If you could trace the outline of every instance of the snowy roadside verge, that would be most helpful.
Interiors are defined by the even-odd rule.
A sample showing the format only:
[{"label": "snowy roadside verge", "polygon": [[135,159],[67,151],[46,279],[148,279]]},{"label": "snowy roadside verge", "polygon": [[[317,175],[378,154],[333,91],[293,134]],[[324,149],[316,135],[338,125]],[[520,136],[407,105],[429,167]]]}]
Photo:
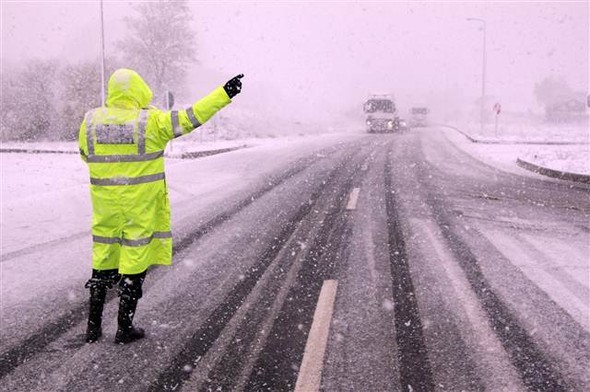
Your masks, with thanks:
[{"label": "snowy roadside verge", "polygon": [[[531,140],[509,137],[505,139],[483,139],[476,137],[454,126],[440,124],[441,128],[445,130],[445,135],[457,146],[477,158],[506,171],[522,173],[523,169],[531,172],[564,180],[588,183],[590,182],[590,145],[588,141],[587,130],[581,129],[576,138],[569,140],[550,138],[535,138]],[[519,165],[519,161],[528,163]]]}]

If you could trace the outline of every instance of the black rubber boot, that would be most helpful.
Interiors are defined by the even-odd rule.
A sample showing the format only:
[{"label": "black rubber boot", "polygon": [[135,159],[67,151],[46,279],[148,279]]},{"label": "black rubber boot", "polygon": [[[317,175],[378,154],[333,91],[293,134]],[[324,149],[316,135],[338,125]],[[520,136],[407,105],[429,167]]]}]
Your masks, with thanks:
[{"label": "black rubber boot", "polygon": [[145,333],[143,329],[133,327],[132,323],[138,301],[139,300],[122,295],[120,301],[118,317],[118,329],[115,338],[115,344],[127,344],[145,337]]},{"label": "black rubber boot", "polygon": [[101,327],[103,310],[105,302],[107,290],[109,289],[121,279],[116,269],[110,270],[100,270],[92,269],[92,276],[86,283],[84,287],[90,289],[90,302],[88,323],[86,335],[86,343],[94,343],[101,337],[102,333]]},{"label": "black rubber boot", "polygon": [[115,339],[115,343],[121,345],[130,343],[145,337],[145,332],[142,328],[136,327],[132,327],[130,330],[126,331],[119,329],[116,334]]},{"label": "black rubber boot", "polygon": [[133,319],[135,314],[138,301],[142,296],[142,286],[145,276],[145,272],[137,275],[128,275],[124,276],[120,283],[121,290],[118,317],[118,329],[115,338],[115,344],[127,344],[145,337],[145,331],[141,328],[133,327]]},{"label": "black rubber boot", "polygon": [[115,339],[115,343],[121,345],[130,343],[145,337],[145,332],[142,328],[136,327],[132,327],[132,329],[126,332],[122,332],[121,330],[118,330]]},{"label": "black rubber boot", "polygon": [[101,326],[102,316],[106,295],[107,287],[95,286],[90,288],[90,300],[89,315],[86,334],[86,343],[94,343],[101,337],[102,333]]}]

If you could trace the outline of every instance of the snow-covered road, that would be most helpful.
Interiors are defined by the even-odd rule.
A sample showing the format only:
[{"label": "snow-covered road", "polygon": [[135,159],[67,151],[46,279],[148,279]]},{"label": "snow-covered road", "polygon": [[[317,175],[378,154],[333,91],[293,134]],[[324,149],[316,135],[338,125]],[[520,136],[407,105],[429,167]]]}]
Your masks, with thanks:
[{"label": "snow-covered road", "polygon": [[[442,129],[428,128],[395,135],[337,135],[289,139],[197,160],[167,160],[175,236],[175,264],[170,268],[155,268],[149,275],[135,322],[148,329],[148,339],[123,347],[113,345],[117,300],[113,295],[105,310],[104,336],[96,345],[83,344],[87,295],[82,287],[90,269],[89,203],[85,168],[77,156],[2,155],[9,177],[3,179],[1,390],[293,390],[296,384],[311,385],[316,370],[323,390],[400,390],[581,391],[590,389],[589,265],[589,191],[586,185],[544,179],[518,168],[506,172],[477,160],[457,146],[457,142]],[[299,373],[309,353],[304,350],[316,311],[319,294],[326,280],[337,283],[321,368]],[[21,174],[25,183],[36,180],[31,187],[19,187]]]}]

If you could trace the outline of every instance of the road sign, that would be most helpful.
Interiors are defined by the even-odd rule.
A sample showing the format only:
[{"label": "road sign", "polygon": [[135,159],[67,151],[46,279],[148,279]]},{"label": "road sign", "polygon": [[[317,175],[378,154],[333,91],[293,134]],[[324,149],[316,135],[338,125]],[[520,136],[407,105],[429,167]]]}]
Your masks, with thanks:
[{"label": "road sign", "polygon": [[495,118],[495,135],[497,138],[498,130],[498,117],[501,111],[501,104],[498,102],[496,102],[493,107],[493,111],[494,111],[496,115]]},{"label": "road sign", "polygon": [[493,107],[493,111],[497,114],[495,115],[499,115],[501,111],[501,104],[497,102],[496,102]]},{"label": "road sign", "polygon": [[166,108],[167,110],[171,110],[174,104],[174,96],[171,91],[167,91],[166,94]]}]

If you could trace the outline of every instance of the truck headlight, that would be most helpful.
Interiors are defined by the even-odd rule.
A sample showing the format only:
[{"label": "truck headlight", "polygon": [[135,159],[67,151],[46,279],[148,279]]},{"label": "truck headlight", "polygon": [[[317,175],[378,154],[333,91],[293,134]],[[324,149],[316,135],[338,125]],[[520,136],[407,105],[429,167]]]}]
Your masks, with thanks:
[{"label": "truck headlight", "polygon": [[387,124],[388,128],[391,128],[389,129],[393,128],[393,121],[388,121]]}]

